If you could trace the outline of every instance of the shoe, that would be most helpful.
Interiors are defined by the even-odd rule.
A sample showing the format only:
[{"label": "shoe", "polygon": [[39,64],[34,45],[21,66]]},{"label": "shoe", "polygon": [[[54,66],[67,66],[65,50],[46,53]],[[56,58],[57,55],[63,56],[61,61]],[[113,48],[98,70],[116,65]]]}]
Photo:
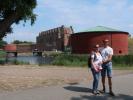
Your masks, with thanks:
[{"label": "shoe", "polygon": [[97,94],[101,94],[99,93],[101,92],[97,91],[96,90]]},{"label": "shoe", "polygon": [[97,95],[97,91],[93,91],[91,92],[95,95]]},{"label": "shoe", "polygon": [[108,93],[112,96],[115,96],[115,94],[111,91]]},{"label": "shoe", "polygon": [[100,93],[106,93],[106,90],[104,88],[103,90],[99,90]]}]

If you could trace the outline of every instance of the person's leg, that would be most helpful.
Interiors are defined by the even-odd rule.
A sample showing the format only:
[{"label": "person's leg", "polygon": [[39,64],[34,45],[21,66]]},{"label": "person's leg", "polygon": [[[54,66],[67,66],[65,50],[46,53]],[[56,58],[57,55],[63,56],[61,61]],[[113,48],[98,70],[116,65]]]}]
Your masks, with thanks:
[{"label": "person's leg", "polygon": [[111,63],[110,61],[109,66],[107,66],[107,70],[108,80],[109,89],[109,93],[113,96],[114,96],[114,94],[112,90],[112,61]]},{"label": "person's leg", "polygon": [[108,77],[109,90],[109,94],[113,96],[115,96],[115,95],[112,89],[112,78],[110,77]]},{"label": "person's leg", "polygon": [[96,78],[95,72],[94,69],[91,69],[93,77],[93,85],[92,90],[95,91]]},{"label": "person's leg", "polygon": [[113,78],[109,77],[108,78],[109,90],[109,92],[112,92],[112,79]]},{"label": "person's leg", "polygon": [[106,68],[104,66],[103,69],[101,71],[102,80],[100,81],[102,81],[103,91],[100,92],[105,92],[105,84],[106,72]]},{"label": "person's leg", "polygon": [[93,89],[92,93],[96,95],[97,93],[98,84],[99,78],[99,73],[95,72],[95,70],[93,69],[91,69],[93,77]]},{"label": "person's leg", "polygon": [[99,93],[98,88],[99,82],[100,72],[96,72],[96,88],[95,86],[97,93],[98,95]]},{"label": "person's leg", "polygon": [[102,82],[103,90],[105,93],[105,77],[102,76]]}]

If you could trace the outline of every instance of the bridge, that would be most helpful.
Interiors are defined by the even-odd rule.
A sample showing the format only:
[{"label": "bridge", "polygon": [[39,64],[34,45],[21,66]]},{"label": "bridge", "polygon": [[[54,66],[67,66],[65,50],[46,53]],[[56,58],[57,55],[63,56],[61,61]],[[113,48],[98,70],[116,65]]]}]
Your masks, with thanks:
[{"label": "bridge", "polygon": [[8,55],[10,53],[14,54],[15,58],[16,57],[18,56],[18,52],[16,51],[6,51]]},{"label": "bridge", "polygon": [[42,51],[38,51],[40,50],[33,48],[32,49],[30,45],[19,45],[13,44],[9,44],[5,46],[4,49],[7,53],[8,54],[10,53],[14,54],[15,57],[19,56],[18,55],[18,53],[25,53],[30,52],[34,54],[32,55],[41,56],[42,56]]},{"label": "bridge", "polygon": [[42,56],[42,51],[33,51],[33,55],[40,56]]}]

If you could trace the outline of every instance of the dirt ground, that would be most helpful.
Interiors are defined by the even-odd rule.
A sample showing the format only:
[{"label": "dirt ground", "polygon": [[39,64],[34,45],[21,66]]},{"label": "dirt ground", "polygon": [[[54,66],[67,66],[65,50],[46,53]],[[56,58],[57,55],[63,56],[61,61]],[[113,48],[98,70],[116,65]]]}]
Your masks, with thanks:
[{"label": "dirt ground", "polygon": [[[36,87],[48,86],[55,85],[72,84],[76,84],[82,82],[90,83],[89,82],[90,79],[91,81],[92,77],[91,73],[87,68],[71,67],[73,68],[68,67],[64,67],[50,66],[40,66],[40,67],[36,65],[3,65],[5,66],[0,65],[0,91],[11,91],[20,89],[24,89]],[[128,74],[133,73],[133,70],[113,70],[114,73],[114,77],[118,75]]]}]

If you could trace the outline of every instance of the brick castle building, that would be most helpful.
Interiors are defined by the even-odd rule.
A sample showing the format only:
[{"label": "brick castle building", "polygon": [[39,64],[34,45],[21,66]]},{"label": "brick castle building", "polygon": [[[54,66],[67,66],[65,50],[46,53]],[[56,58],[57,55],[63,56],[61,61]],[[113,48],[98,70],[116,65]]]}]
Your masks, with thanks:
[{"label": "brick castle building", "polygon": [[73,30],[72,26],[68,27],[66,27],[63,25],[60,27],[59,27],[45,31],[41,31],[43,32],[39,33],[39,36],[37,36],[36,41],[36,48],[40,51],[49,51],[53,50],[64,51],[65,49],[66,48],[70,46],[69,39],[71,34],[74,33]]}]

